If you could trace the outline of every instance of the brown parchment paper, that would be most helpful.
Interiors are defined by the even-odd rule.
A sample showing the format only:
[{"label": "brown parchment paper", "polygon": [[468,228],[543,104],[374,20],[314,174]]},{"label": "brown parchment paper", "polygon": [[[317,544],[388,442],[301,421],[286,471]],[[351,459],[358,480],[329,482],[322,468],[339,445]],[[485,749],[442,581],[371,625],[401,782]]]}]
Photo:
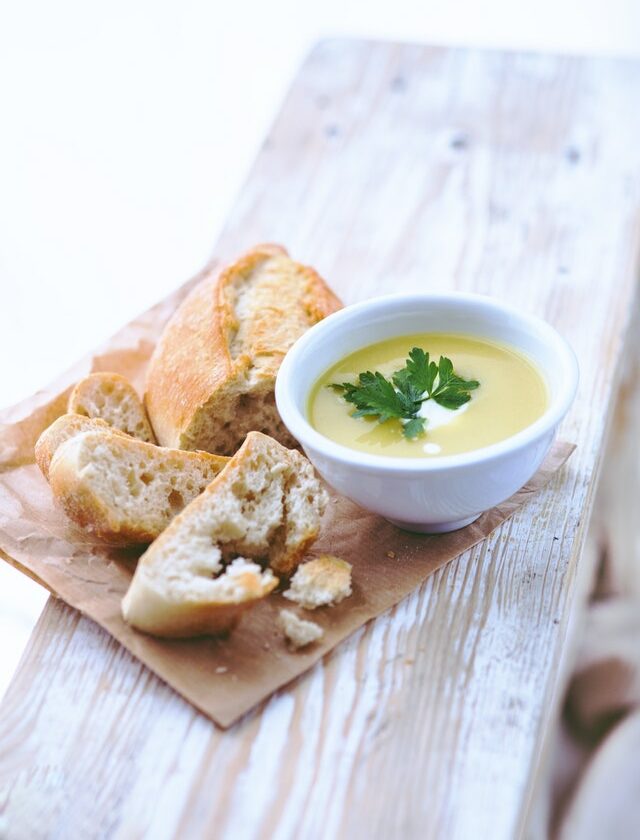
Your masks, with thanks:
[{"label": "brown parchment paper", "polygon": [[336,607],[319,609],[307,614],[326,631],[320,643],[300,652],[290,652],[275,622],[279,609],[293,606],[277,592],[246,615],[228,639],[157,640],[129,628],[120,617],[120,601],[128,586],[138,556],[133,552],[100,546],[70,523],[54,504],[48,485],[33,462],[33,446],[40,432],[65,409],[68,392],[73,383],[90,371],[111,370],[127,375],[141,391],[146,364],[164,323],[199,276],[122,329],[118,334],[43,391],[0,414],[0,555],[103,627],[154,672],[218,725],[226,728],[284,684],[297,677],[361,625],[393,606],[439,568],[482,540],[549,481],[575,448],[568,443],[556,443],[538,473],[514,496],[462,530],[447,535],[421,536],[404,532],[333,493],[313,554],[332,553],[353,563],[353,595]]}]

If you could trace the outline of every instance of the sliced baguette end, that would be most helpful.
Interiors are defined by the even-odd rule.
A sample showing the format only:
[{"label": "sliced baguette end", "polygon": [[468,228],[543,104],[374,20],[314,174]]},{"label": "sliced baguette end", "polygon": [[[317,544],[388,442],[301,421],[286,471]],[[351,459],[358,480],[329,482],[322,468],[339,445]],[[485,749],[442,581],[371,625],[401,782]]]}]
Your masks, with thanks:
[{"label": "sliced baguette end", "polygon": [[243,612],[270,593],[278,584],[278,580],[270,570],[263,571],[260,567],[241,558],[230,565],[221,576],[209,580],[209,586],[198,592],[195,587],[182,598],[173,597],[165,580],[153,574],[152,569],[141,566],[122,601],[122,616],[126,622],[140,631],[164,638],[183,638],[207,635],[221,635],[233,630]]}]

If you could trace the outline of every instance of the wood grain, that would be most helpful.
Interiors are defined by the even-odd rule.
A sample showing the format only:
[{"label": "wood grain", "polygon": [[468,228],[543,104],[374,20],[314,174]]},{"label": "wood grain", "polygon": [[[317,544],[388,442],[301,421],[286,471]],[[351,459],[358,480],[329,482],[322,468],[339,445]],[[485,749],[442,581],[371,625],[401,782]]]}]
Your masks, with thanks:
[{"label": "wood grain", "polygon": [[513,838],[522,834],[532,779],[556,703],[571,611],[590,571],[579,556],[591,508],[625,331],[635,294],[640,212],[640,68],[631,62],[453,50],[350,41],[320,43],[301,70],[216,247],[216,256],[228,258],[257,241],[283,241],[295,258],[312,262],[347,302],[390,291],[461,289],[491,294],[547,318],[573,343],[584,374],[575,406],[561,432],[579,445],[567,471],[484,543],[438,573],[387,615],[369,624],[308,674],[228,732],[219,732],[92,624],[61,604],[49,602],[0,711],[0,803],[4,816],[3,837],[215,838]]}]

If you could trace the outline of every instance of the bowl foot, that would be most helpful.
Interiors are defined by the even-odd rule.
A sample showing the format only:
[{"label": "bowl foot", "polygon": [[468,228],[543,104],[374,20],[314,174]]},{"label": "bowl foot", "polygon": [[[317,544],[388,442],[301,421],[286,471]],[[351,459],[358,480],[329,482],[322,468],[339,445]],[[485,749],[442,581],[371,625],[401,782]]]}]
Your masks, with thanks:
[{"label": "bowl foot", "polygon": [[388,519],[392,524],[403,530],[416,533],[433,534],[446,533],[460,529],[470,524],[478,519],[481,514],[477,514],[468,518],[453,521],[438,523],[416,523],[397,521],[399,520]]}]

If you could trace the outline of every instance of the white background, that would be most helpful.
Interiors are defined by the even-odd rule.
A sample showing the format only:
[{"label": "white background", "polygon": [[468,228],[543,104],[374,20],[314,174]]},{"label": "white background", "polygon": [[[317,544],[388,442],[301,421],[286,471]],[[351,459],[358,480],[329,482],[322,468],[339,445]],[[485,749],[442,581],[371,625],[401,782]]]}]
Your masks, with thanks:
[{"label": "white background", "polygon": [[[107,4],[88,0],[4,0],[0,10],[0,403],[2,407],[30,394],[128,320],[196,272],[207,259],[220,228],[297,67],[312,44],[321,37],[344,35],[450,44],[577,53],[640,56],[640,0],[328,0],[310,3],[293,0],[181,0],[112,0]],[[0,562],[0,695],[9,681],[46,596],[38,586]]]}]

